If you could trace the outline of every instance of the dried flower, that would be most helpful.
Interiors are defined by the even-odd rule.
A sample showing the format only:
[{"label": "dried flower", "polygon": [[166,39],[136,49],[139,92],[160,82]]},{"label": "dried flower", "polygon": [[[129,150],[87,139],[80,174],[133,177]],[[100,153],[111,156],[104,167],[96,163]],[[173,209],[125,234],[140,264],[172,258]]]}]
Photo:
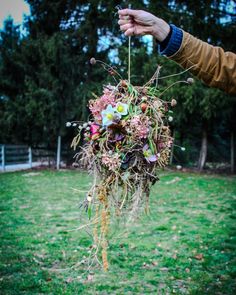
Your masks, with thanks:
[{"label": "dried flower", "polygon": [[147,116],[143,115],[135,115],[130,121],[130,128],[132,132],[133,137],[136,138],[147,138],[149,131],[149,120]]},{"label": "dried flower", "polygon": [[113,171],[119,168],[121,164],[121,160],[119,154],[115,153],[115,154],[104,153],[102,156],[102,163],[106,166],[107,166],[109,170]]},{"label": "dried flower", "polygon": [[98,122],[102,120],[101,112],[106,109],[107,106],[109,105],[113,106],[112,107],[116,105],[115,102],[115,98],[113,92],[107,88],[104,89],[104,94],[99,98],[95,100],[90,100],[89,103],[89,108],[93,115],[96,122]]}]

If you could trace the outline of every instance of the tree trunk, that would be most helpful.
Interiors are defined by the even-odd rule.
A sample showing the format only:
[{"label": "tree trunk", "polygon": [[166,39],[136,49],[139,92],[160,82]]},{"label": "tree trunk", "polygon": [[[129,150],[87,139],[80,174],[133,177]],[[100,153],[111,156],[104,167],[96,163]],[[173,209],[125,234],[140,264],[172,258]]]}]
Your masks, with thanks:
[{"label": "tree trunk", "polygon": [[234,143],[234,131],[231,131],[231,173],[234,173],[235,171],[235,162],[234,157],[235,159]]},{"label": "tree trunk", "polygon": [[203,170],[206,160],[207,154],[207,128],[206,124],[203,124],[202,137],[201,149],[200,152],[198,164],[198,170],[201,171]]},{"label": "tree trunk", "polygon": [[171,148],[170,161],[170,165],[174,164],[173,163],[174,150],[174,146],[175,134],[175,129],[173,132],[172,138],[173,136],[173,142]]}]

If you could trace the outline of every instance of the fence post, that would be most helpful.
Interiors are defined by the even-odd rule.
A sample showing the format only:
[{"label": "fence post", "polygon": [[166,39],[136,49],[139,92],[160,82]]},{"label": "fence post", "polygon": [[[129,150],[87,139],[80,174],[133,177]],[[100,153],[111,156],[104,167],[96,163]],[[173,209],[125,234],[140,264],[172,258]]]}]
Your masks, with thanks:
[{"label": "fence post", "polygon": [[58,171],[60,168],[61,153],[61,137],[59,134],[58,138],[57,151],[57,164],[56,167]]},{"label": "fence post", "polygon": [[5,145],[2,145],[1,148],[2,162],[2,170],[5,171]]},{"label": "fence post", "polygon": [[29,146],[28,151],[29,165],[31,169],[32,167],[32,148],[30,147]]}]

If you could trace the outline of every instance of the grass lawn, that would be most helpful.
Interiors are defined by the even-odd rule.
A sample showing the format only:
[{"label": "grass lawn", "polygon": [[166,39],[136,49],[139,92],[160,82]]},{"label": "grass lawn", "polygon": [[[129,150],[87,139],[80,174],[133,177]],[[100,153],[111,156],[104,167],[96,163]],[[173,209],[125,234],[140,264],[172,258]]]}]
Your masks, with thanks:
[{"label": "grass lawn", "polygon": [[90,252],[91,238],[85,230],[67,232],[81,225],[81,211],[78,206],[84,195],[83,191],[87,189],[92,179],[87,174],[73,171],[40,171],[20,172],[0,174],[0,274],[0,294],[157,294],[236,294],[236,177],[204,175],[170,172],[162,172],[161,179],[152,190],[149,216],[142,214],[139,220],[125,228],[121,223],[120,228],[111,228],[113,234],[108,250],[110,269],[107,273],[94,268],[87,272],[87,266],[81,262]]}]

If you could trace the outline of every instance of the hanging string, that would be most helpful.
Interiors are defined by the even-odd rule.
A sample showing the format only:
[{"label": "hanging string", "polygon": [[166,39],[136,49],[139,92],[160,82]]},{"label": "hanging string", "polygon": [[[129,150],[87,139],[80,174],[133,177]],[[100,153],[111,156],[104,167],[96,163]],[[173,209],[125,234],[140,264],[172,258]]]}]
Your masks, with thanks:
[{"label": "hanging string", "polygon": [[131,36],[129,36],[128,45],[128,81],[130,85],[130,79],[131,65]]},{"label": "hanging string", "polygon": [[[131,36],[129,36],[128,39],[128,81],[130,85],[131,68]],[[118,5],[115,7],[117,10],[121,10],[122,8],[122,7]],[[129,3],[129,9],[131,9],[131,5]],[[129,17],[126,18],[129,19]]]},{"label": "hanging string", "polygon": [[[128,81],[130,85],[131,66],[131,36],[129,36],[128,41]],[[129,3],[128,8],[131,9],[131,4],[130,5]]]}]

